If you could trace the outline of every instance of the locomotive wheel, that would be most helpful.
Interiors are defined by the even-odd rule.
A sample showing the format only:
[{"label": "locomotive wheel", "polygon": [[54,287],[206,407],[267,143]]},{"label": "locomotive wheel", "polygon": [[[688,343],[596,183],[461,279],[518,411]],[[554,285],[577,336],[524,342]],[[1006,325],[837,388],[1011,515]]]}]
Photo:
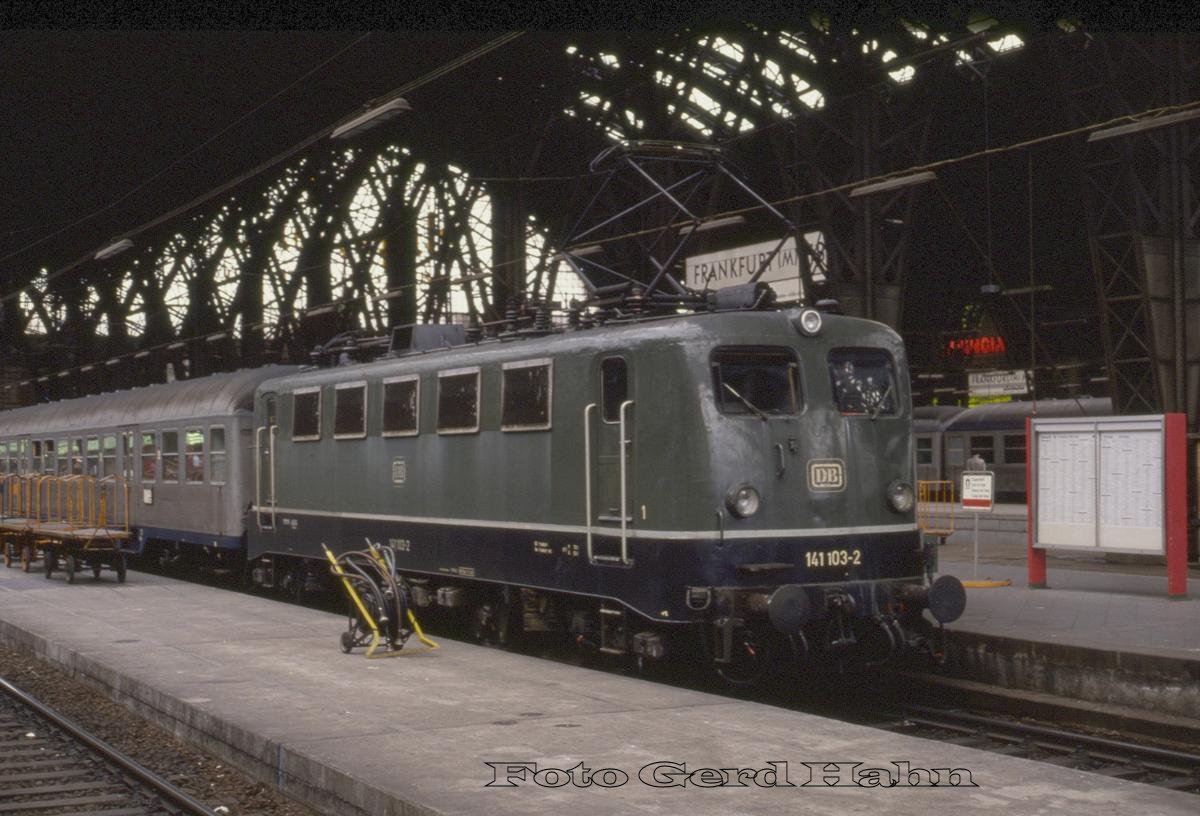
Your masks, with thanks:
[{"label": "locomotive wheel", "polygon": [[58,559],[57,554],[49,550],[45,550],[43,556],[45,577],[48,579],[52,576],[53,572],[57,566]]},{"label": "locomotive wheel", "polygon": [[26,573],[30,572],[33,558],[32,547],[28,544],[21,545],[20,558],[22,571]]},{"label": "locomotive wheel", "polygon": [[64,559],[64,567],[66,574],[67,581],[70,585],[75,583],[75,576],[78,569],[78,563],[75,555],[68,553]]},{"label": "locomotive wheel", "polygon": [[126,555],[122,552],[117,552],[115,558],[115,567],[116,569],[118,582],[123,584],[126,580]]},{"label": "locomotive wheel", "polygon": [[490,602],[486,602],[479,605],[472,614],[469,626],[469,630],[472,638],[480,642],[495,642],[498,638],[498,628],[497,621],[498,617],[497,604]]}]

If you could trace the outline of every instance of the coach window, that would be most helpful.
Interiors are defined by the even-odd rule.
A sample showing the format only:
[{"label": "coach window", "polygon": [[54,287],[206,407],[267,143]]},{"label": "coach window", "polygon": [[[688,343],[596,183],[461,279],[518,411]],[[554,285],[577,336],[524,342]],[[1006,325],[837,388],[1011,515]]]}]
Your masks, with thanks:
[{"label": "coach window", "polygon": [[931,465],[933,461],[932,439],[928,437],[918,437],[916,440],[916,463],[919,465]]},{"label": "coach window", "polygon": [[56,465],[55,461],[56,457],[56,449],[54,440],[47,440],[43,441],[43,452],[44,456],[43,467],[43,472],[49,474],[54,473]]},{"label": "coach window", "polygon": [[1020,434],[1008,434],[1004,435],[1004,462],[1010,464],[1024,464],[1026,461],[1026,439],[1024,433]]},{"label": "coach window", "polygon": [[162,430],[161,438],[162,480],[166,482],[180,482],[179,451],[179,435],[178,430]]},{"label": "coach window", "polygon": [[143,482],[151,482],[157,480],[157,432],[146,432],[141,434],[141,477]]},{"label": "coach window", "polygon": [[366,382],[361,382],[337,384],[334,390],[334,439],[342,439],[361,438],[366,436]]},{"label": "coach window", "polygon": [[960,436],[955,436],[946,438],[946,461],[948,465],[955,466],[962,466],[964,462],[964,439]]},{"label": "coach window", "polygon": [[992,435],[972,435],[970,438],[970,450],[971,456],[979,456],[987,463],[995,463],[994,438]]},{"label": "coach window", "polygon": [[185,460],[184,469],[186,482],[191,484],[204,483],[205,456],[203,430],[199,428],[186,428],[185,433]]},{"label": "coach window", "polygon": [[788,349],[761,347],[727,347],[714,350],[711,360],[714,393],[721,413],[763,418],[767,416],[793,414],[798,411],[798,367],[792,352]]},{"label": "coach window", "polygon": [[98,437],[88,437],[86,441],[86,474],[93,477],[98,477],[100,474],[100,443]]},{"label": "coach window", "polygon": [[210,469],[210,482],[214,484],[223,484],[227,481],[226,465],[225,430],[224,426],[212,426],[210,430],[209,445]]},{"label": "coach window", "polygon": [[439,433],[449,434],[476,432],[479,428],[478,396],[479,392],[480,368],[445,370],[438,373],[438,406],[437,429]]},{"label": "coach window", "polygon": [[293,393],[292,440],[297,441],[320,440],[320,423],[321,391],[319,387],[313,387],[300,390]]},{"label": "coach window", "polygon": [[625,359],[621,357],[610,357],[603,360],[601,364],[602,417],[605,422],[619,422],[620,405],[628,399],[628,378],[627,365]]},{"label": "coach window", "polygon": [[80,475],[84,473],[83,447],[83,438],[75,438],[71,440],[71,473],[74,475]]},{"label": "coach window", "polygon": [[382,389],[383,407],[382,436],[402,436],[417,435],[418,429],[420,384],[418,375],[407,376],[384,380]]},{"label": "coach window", "polygon": [[59,476],[64,476],[68,474],[70,470],[69,441],[66,439],[59,439],[56,444],[57,454],[56,467],[56,471]]},{"label": "coach window", "polygon": [[10,466],[8,458],[8,442],[4,442],[0,444],[0,471],[6,474],[10,472]]},{"label": "coach window", "polygon": [[116,476],[117,471],[116,466],[116,437],[112,435],[102,437],[101,477]]},{"label": "coach window", "polygon": [[502,408],[501,429],[507,431],[544,430],[551,428],[552,382],[552,363],[547,359],[505,363],[502,369],[502,381],[501,396]]},{"label": "coach window", "polygon": [[40,473],[43,468],[43,457],[42,444],[41,440],[33,440],[31,444],[32,446],[32,473]]},{"label": "coach window", "polygon": [[899,401],[896,384],[897,380],[891,355],[886,350],[875,348],[837,348],[829,351],[828,364],[834,397],[839,410],[844,415],[866,415],[870,417],[881,415],[895,415],[898,410]]}]

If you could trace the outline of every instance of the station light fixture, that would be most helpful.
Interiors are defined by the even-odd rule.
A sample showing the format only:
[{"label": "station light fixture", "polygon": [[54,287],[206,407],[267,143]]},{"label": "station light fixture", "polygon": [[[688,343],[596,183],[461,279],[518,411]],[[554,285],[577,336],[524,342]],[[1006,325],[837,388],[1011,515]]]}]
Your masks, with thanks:
[{"label": "station light fixture", "polygon": [[228,332],[217,332],[212,334],[211,334],[206,337],[206,342],[212,343],[217,342],[228,337]]},{"label": "station light fixture", "polygon": [[849,197],[854,198],[900,189],[936,180],[937,176],[933,171],[924,171],[889,179],[856,187],[850,191]]},{"label": "station light fixture", "polygon": [[112,366],[116,365],[120,363],[122,358],[118,357],[116,358],[112,358],[106,361],[105,364],[107,366]]},{"label": "station light fixture", "polygon": [[129,249],[133,246],[132,240],[126,238],[117,241],[96,252],[94,260],[107,260]]},{"label": "station light fixture", "polygon": [[583,246],[576,248],[570,248],[560,253],[560,257],[569,255],[576,257],[583,257],[598,254],[604,250],[601,244],[593,244]]},{"label": "station light fixture", "polygon": [[187,344],[183,341],[178,341],[172,343],[167,346],[167,350],[176,350],[184,348]]},{"label": "station light fixture", "polygon": [[[699,233],[728,227],[744,225],[746,221],[745,217],[741,215],[734,215],[699,222],[695,227],[695,232]],[[695,222],[690,222],[684,224],[679,227],[680,232],[687,229]]]},{"label": "station light fixture", "polygon": [[135,359],[143,359],[150,356],[151,352],[148,350],[142,350],[133,355]]},{"label": "station light fixture", "polygon": [[1176,113],[1156,116],[1109,128],[1094,131],[1087,136],[1087,143],[1091,143],[1118,137],[1185,122],[1200,118],[1200,107]]},{"label": "station light fixture", "polygon": [[412,110],[411,105],[402,97],[397,97],[389,101],[370,108],[362,113],[355,116],[335,128],[330,134],[330,138],[337,140],[352,138],[362,132],[394,118],[400,114]]}]

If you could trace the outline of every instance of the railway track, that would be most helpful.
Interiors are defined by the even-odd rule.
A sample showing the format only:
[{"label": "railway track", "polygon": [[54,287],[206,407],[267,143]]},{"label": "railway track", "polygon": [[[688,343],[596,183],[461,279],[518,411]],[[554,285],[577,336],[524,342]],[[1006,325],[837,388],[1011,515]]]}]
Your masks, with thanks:
[{"label": "railway track", "polygon": [[214,811],[6,681],[0,677],[0,814],[47,814],[71,816],[216,816]]},{"label": "railway track", "polygon": [[1040,725],[1035,725],[953,709],[905,706],[894,720],[873,723],[876,727],[912,736],[936,739],[944,743],[986,750],[1049,763],[1115,778],[1130,780],[1200,795],[1200,754],[1165,749]]}]

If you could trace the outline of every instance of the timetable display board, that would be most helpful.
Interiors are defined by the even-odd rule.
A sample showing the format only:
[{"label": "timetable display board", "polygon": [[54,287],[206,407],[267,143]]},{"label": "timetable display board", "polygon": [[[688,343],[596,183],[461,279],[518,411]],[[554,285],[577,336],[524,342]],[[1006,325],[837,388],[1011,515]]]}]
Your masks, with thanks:
[{"label": "timetable display board", "polygon": [[1033,420],[1035,521],[1034,547],[1085,549],[1111,552],[1164,553],[1164,430],[1162,417],[1120,417],[1091,420],[1067,419]]}]

